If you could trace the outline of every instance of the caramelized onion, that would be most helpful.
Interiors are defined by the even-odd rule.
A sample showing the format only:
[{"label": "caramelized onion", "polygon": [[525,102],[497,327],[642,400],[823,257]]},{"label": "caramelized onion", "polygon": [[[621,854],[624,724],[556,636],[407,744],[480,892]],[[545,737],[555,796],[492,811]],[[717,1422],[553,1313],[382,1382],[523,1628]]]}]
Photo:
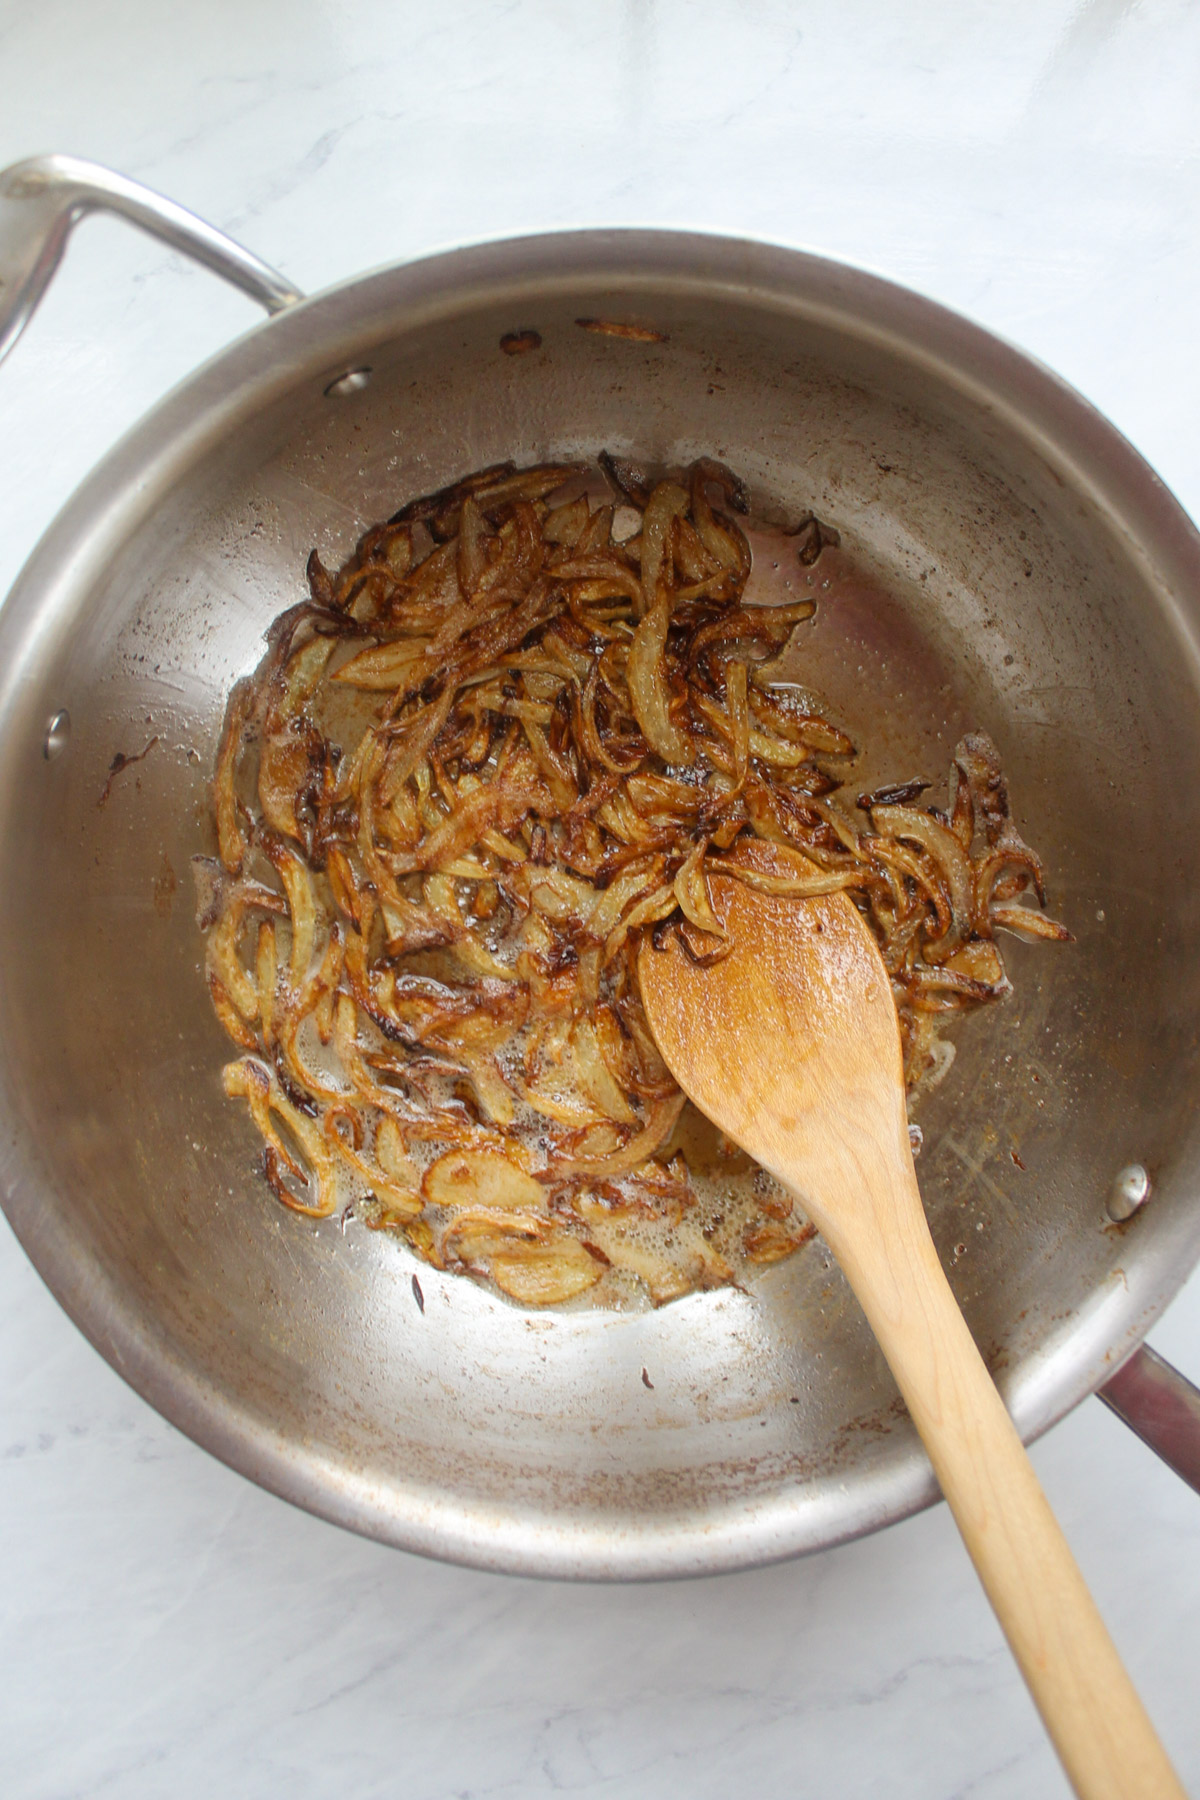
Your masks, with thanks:
[{"label": "caramelized onion", "polygon": [[925,946],[927,959],[942,962],[963,943],[971,930],[974,896],[970,861],[954,833],[928,812],[910,806],[890,805],[873,807],[871,817],[876,830],[885,836],[906,838],[922,846],[943,874],[949,896],[951,916],[949,926]]},{"label": "caramelized onion", "polygon": [[[414,501],[370,531],[336,574],[313,553],[305,570],[309,596],[274,623],[260,669],[231,692],[215,766],[214,807],[218,860],[197,865],[210,997],[240,1056],[224,1071],[227,1093],[244,1101],[264,1143],[264,1174],[290,1210],[326,1218],[348,1193],[370,1224],[398,1231],[434,1266],[471,1272],[527,1306],[563,1303],[617,1278],[640,1283],[656,1304],[789,1254],[812,1230],[788,1205],[757,1198],[720,1246],[699,1221],[683,1101],[650,1036],[636,983],[639,940],[672,933],[701,965],[728,953],[708,876],[720,873],[784,898],[847,892],[875,933],[896,993],[909,1083],[936,1068],[938,1018],[999,999],[1009,988],[994,930],[1062,942],[1066,928],[1016,901],[1029,891],[1044,903],[1042,864],[1017,833],[997,752],[979,732],[957,746],[947,813],[920,804],[924,779],[860,794],[870,832],[834,796],[853,741],[804,696],[772,678],[771,662],[816,603],[747,604],[749,492],[734,473],[710,458],[662,479],[606,454],[600,464],[623,505],[619,541],[611,504],[588,497],[578,464],[496,465]],[[837,537],[809,516],[800,539],[803,561]]]}]

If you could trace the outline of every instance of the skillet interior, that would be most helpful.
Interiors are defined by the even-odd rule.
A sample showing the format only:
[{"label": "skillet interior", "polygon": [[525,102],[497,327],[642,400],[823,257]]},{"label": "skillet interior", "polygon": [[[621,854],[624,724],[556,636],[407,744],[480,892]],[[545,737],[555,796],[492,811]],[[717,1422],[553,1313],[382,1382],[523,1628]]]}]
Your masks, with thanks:
[{"label": "skillet interior", "polygon": [[[409,1253],[378,1236],[286,1216],[260,1183],[255,1131],[219,1088],[227,1047],[204,992],[188,862],[207,839],[207,783],[228,686],[258,660],[265,624],[296,596],[310,546],[332,564],[401,499],[490,461],[626,450],[674,466],[713,452],[750,480],[761,516],[786,519],[814,506],[896,603],[881,609],[868,583],[827,595],[811,644],[834,715],[878,749],[881,767],[941,776],[961,717],[990,730],[1002,750],[1023,830],[1046,857],[1056,908],[1079,938],[1071,950],[1006,948],[1017,997],[959,1030],[954,1069],[923,1107],[922,1191],[957,1294],[1025,1435],[1041,1430],[1112,1370],[1189,1271],[1200,1244],[1192,1203],[1200,871],[1192,819],[1200,759],[1194,631],[1200,560],[1192,530],[1144,465],[1074,394],[981,332],[886,283],[792,252],[671,234],[587,233],[457,253],[348,285],[262,327],[184,385],[109,458],[56,523],[0,616],[0,793],[4,1182],[10,1217],[51,1287],[115,1366],[182,1428],[255,1479],[326,1516],[417,1550],[528,1572],[627,1577],[738,1566],[816,1547],[885,1523],[933,1497],[926,1462],[859,1312],[819,1243],[760,1277],[753,1292],[698,1295],[644,1316],[526,1313],[420,1265],[424,1312],[414,1302]],[[1155,1199],[1127,1228],[1107,1228],[1103,1204],[1114,1172],[1133,1159],[1151,1168]],[[667,334],[646,344],[579,330],[582,315],[639,320]],[[329,381],[359,363],[373,368],[364,392],[327,397]],[[541,332],[539,351],[503,356],[498,339],[518,326]],[[44,757],[46,722],[64,707],[72,720],[66,749]],[[154,740],[151,751],[105,787],[113,760]]]}]

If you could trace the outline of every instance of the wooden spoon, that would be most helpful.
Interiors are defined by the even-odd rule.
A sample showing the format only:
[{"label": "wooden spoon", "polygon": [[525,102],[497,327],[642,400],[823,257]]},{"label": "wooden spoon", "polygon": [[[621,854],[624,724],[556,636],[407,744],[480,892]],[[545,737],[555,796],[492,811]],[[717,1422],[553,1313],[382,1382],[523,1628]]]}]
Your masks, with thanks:
[{"label": "wooden spoon", "polygon": [[754,891],[728,874],[709,877],[712,902],[733,947],[724,959],[702,968],[674,940],[658,951],[647,940],[638,961],[646,1012],[664,1059],[686,1094],[726,1133],[796,1194],[842,1266],[891,1367],[973,1562],[1073,1787],[1082,1800],[1181,1800],[1184,1793],[1115,1649],[948,1285],[926,1223],[910,1150],[898,1026],[888,976],[868,929],[844,893],[800,900]]}]

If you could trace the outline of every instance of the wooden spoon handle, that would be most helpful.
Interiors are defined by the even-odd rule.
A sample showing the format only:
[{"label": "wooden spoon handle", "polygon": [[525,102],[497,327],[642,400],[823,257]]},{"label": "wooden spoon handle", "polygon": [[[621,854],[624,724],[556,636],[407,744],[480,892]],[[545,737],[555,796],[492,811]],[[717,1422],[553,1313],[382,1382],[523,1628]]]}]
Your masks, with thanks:
[{"label": "wooden spoon handle", "polygon": [[831,1242],[892,1369],[985,1589],[1077,1796],[1090,1800],[1186,1800],[1182,1788],[1114,1646],[944,1275],[918,1198],[900,1207],[903,1228],[882,1241]]}]

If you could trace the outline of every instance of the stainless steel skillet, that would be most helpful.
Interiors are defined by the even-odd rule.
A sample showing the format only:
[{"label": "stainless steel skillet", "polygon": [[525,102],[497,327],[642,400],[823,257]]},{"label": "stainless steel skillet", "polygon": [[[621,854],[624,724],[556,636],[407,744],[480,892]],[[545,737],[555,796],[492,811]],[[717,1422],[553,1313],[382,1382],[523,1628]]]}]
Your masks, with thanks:
[{"label": "stainless steel skillet", "polygon": [[[1070,953],[1013,952],[1014,1002],[962,1030],[954,1068],[923,1107],[922,1191],[957,1291],[1024,1435],[1034,1435],[1118,1371],[1199,1255],[1200,873],[1200,541],[1175,502],[1120,436],[1053,376],[959,317],[860,271],[761,244],[663,232],[578,232],[477,247],[363,277],[311,300],[182,210],[90,165],[44,157],[0,177],[0,345],[12,340],[51,275],[74,218],[110,206],[231,277],[276,314],[169,395],[70,499],[0,611],[0,1174],[7,1213],[40,1271],[91,1340],[166,1416],[251,1477],[321,1514],[407,1547],[498,1568],[562,1575],[639,1576],[732,1568],[828,1544],[888,1522],[934,1497],[928,1468],[861,1317],[818,1246],[764,1274],[754,1292],[701,1295],[645,1315],[527,1314],[414,1264],[390,1241],[285,1217],[256,1177],[254,1133],[220,1093],[223,1041],[201,981],[187,863],[205,845],[206,788],[227,687],[259,657],[262,628],[294,596],[310,546],[334,561],[399,500],[486,462],[628,449],[667,464],[715,451],[750,480],[764,518],[815,509],[840,527],[856,576],[829,593],[813,641],[837,715],[906,775],[967,715],[1001,745],[1026,834],[1048,853],[1057,906],[1079,938]],[[1158,1381],[1186,1424],[1190,1391],[1141,1351],[1112,1384],[1127,1412]],[[579,328],[582,318],[639,327],[637,337]]]}]

